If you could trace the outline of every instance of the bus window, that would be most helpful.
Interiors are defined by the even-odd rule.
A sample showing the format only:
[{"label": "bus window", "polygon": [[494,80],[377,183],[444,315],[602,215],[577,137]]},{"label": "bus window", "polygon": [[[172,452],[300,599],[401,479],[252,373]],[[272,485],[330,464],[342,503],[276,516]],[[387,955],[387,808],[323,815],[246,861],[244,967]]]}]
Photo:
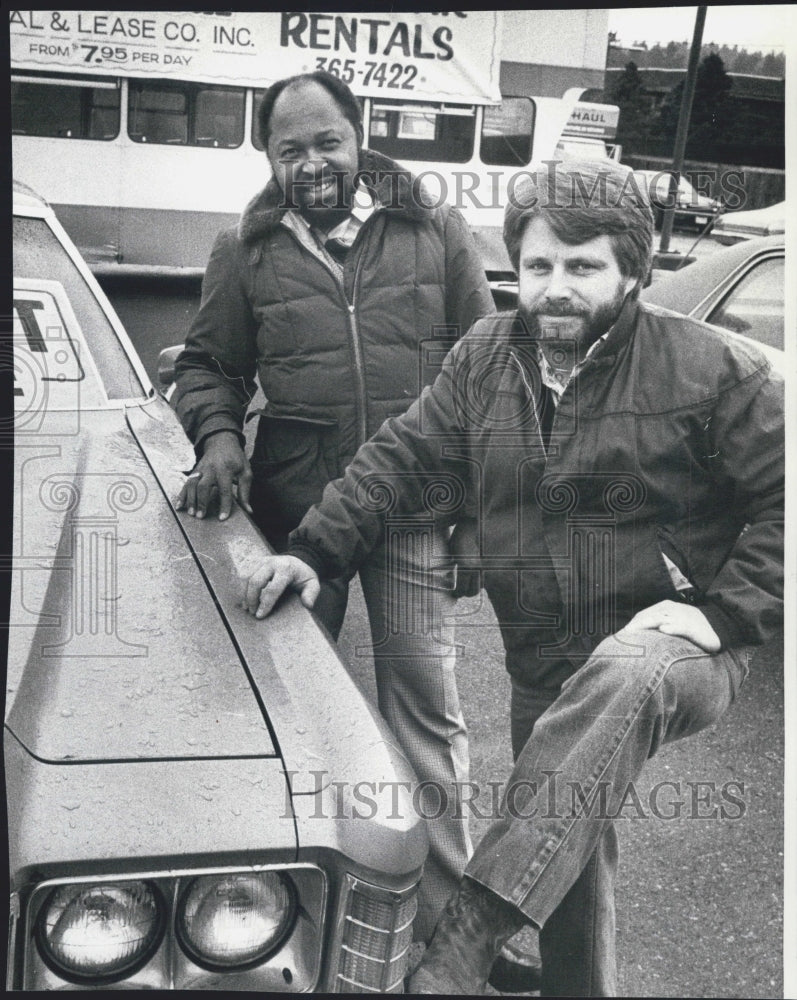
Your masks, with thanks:
[{"label": "bus window", "polygon": [[195,142],[200,145],[209,145],[214,147],[233,148],[240,146],[244,136],[244,116],[245,94],[244,90],[215,87],[204,87],[197,91],[195,106]]},{"label": "bus window", "polygon": [[265,92],[265,89],[255,89],[253,92],[253,110],[251,134],[252,143],[256,149],[263,151],[264,147],[260,140],[258,126],[258,112],[260,104]]},{"label": "bus window", "polygon": [[182,88],[131,81],[129,86],[128,109],[128,132],[133,141],[152,143],[186,144],[188,140],[188,106],[187,95]]},{"label": "bus window", "polygon": [[118,136],[120,120],[120,91],[118,81],[98,81],[94,78],[37,78],[27,74],[23,77],[13,77],[11,87],[12,111],[12,133],[17,134],[50,137],[110,140]]},{"label": "bus window", "polygon": [[471,159],[475,132],[475,107],[465,105],[440,105],[407,103],[400,100],[381,99],[372,103],[368,146],[398,160],[414,160],[444,162],[466,162]]},{"label": "bus window", "polygon": [[531,158],[535,111],[535,106],[531,99],[524,97],[503,97],[500,106],[485,106],[480,147],[480,157],[485,164],[507,166],[520,166],[528,164]]},{"label": "bus window", "polygon": [[227,88],[188,83],[178,83],[131,81],[129,85],[128,110],[128,127],[130,138],[137,142],[157,144],[205,146],[215,148],[235,148],[243,142],[245,90],[238,88]]}]

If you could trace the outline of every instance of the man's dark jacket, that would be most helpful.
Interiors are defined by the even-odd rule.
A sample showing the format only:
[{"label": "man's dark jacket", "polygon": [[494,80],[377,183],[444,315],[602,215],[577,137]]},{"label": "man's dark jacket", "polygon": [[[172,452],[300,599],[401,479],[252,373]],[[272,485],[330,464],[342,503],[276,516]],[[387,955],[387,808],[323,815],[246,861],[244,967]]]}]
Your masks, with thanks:
[{"label": "man's dark jacket", "polygon": [[[402,414],[437,373],[446,350],[479,317],[494,312],[493,301],[471,233],[460,213],[447,205],[432,207],[416,180],[392,160],[371,151],[361,151],[361,181],[385,207],[365,221],[346,260],[343,286],[329,267],[306,249],[281,221],[286,209],[274,178],[245,208],[237,228],[221,233],[214,246],[203,283],[201,306],[177,362],[174,406],[199,455],[208,436],[226,429],[241,434],[245,413],[255,390],[256,372],[266,398],[252,458],[254,508],[268,537],[275,538],[296,525],[330,480],[340,475],[358,448],[390,415]],[[436,352],[421,345],[436,339]]]},{"label": "man's dark jacket", "polygon": [[[451,351],[436,382],[404,416],[387,422],[291,536],[289,551],[325,574],[337,575],[355,565],[382,536],[383,521],[425,512],[445,520],[474,523],[474,559],[501,626],[510,671],[526,672],[531,646],[547,645],[549,657],[561,652],[578,660],[642,609],[662,600],[688,600],[699,605],[725,646],[762,644],[781,623],[784,477],[783,382],[759,351],[710,326],[629,300],[609,334],[568,385],[554,414],[547,445],[542,440],[538,413],[547,391],[541,388],[532,342],[518,317],[504,314],[481,320]],[[692,585],[687,597],[675,588],[664,555]],[[380,482],[391,503],[375,504]],[[539,661],[537,679],[546,683],[544,662]]]}]

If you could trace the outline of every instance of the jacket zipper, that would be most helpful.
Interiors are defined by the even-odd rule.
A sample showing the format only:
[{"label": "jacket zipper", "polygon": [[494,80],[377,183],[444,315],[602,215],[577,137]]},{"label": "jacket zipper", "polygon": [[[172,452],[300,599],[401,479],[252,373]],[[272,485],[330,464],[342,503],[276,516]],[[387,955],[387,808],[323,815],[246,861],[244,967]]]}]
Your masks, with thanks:
[{"label": "jacket zipper", "polygon": [[[367,428],[367,400],[363,353],[356,315],[356,301],[362,257],[362,252],[357,259],[352,288],[352,303],[347,303],[350,335],[355,368],[356,394],[355,402],[357,410],[358,437],[357,446],[361,445],[368,439]],[[343,292],[345,300],[345,290]]]},{"label": "jacket zipper", "polygon": [[[356,317],[356,300],[362,257],[362,252],[357,259],[352,288],[352,302],[346,296],[344,282],[320,256],[314,255],[318,261],[333,277],[341,293],[341,298],[346,309],[350,340],[355,369],[355,407],[357,418],[357,448],[368,439],[367,428],[367,400],[363,354]],[[302,250],[307,250],[295,234],[289,230],[293,238]],[[355,239],[355,243],[361,238],[366,222]]]},{"label": "jacket zipper", "polygon": [[538,407],[532,388],[529,384],[525,371],[517,356],[514,351],[510,349],[510,354],[517,368],[524,386],[531,402],[535,418],[535,423],[538,433],[539,443],[547,460],[547,449],[545,445],[539,418]]}]

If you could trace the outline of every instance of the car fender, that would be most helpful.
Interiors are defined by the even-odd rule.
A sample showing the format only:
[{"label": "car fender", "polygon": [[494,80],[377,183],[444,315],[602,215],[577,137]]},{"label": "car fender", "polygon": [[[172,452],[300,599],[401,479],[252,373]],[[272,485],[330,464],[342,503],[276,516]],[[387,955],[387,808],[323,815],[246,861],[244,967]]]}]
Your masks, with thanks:
[{"label": "car fender", "polygon": [[[243,509],[235,503],[230,518],[221,524],[215,517],[197,519],[175,510],[175,515],[215,597],[267,711],[292,792],[300,846],[304,843],[343,849],[363,865],[400,874],[422,865],[428,845],[424,820],[412,806],[413,771],[384,720],[349,673],[331,640],[294,593],[286,596],[266,620],[256,619],[241,607],[244,582],[265,555],[272,551]],[[172,439],[182,433],[174,413],[162,399],[154,399],[144,406],[127,409],[128,422],[167,497],[173,505],[185,478],[173,463]],[[363,791],[376,805],[362,804]]]}]

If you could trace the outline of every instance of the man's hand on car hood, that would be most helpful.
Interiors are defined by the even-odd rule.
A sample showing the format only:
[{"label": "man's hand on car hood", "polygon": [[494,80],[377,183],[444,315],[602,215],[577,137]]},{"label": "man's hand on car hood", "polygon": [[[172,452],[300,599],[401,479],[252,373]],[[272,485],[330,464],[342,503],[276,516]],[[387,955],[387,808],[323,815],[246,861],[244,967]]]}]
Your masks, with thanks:
[{"label": "man's hand on car hood", "polygon": [[320,583],[317,575],[312,568],[294,556],[276,555],[267,557],[256,571],[252,573],[247,582],[242,606],[257,618],[264,618],[271,612],[277,601],[288,588],[299,591],[301,602],[310,609],[314,604],[320,591]]}]

